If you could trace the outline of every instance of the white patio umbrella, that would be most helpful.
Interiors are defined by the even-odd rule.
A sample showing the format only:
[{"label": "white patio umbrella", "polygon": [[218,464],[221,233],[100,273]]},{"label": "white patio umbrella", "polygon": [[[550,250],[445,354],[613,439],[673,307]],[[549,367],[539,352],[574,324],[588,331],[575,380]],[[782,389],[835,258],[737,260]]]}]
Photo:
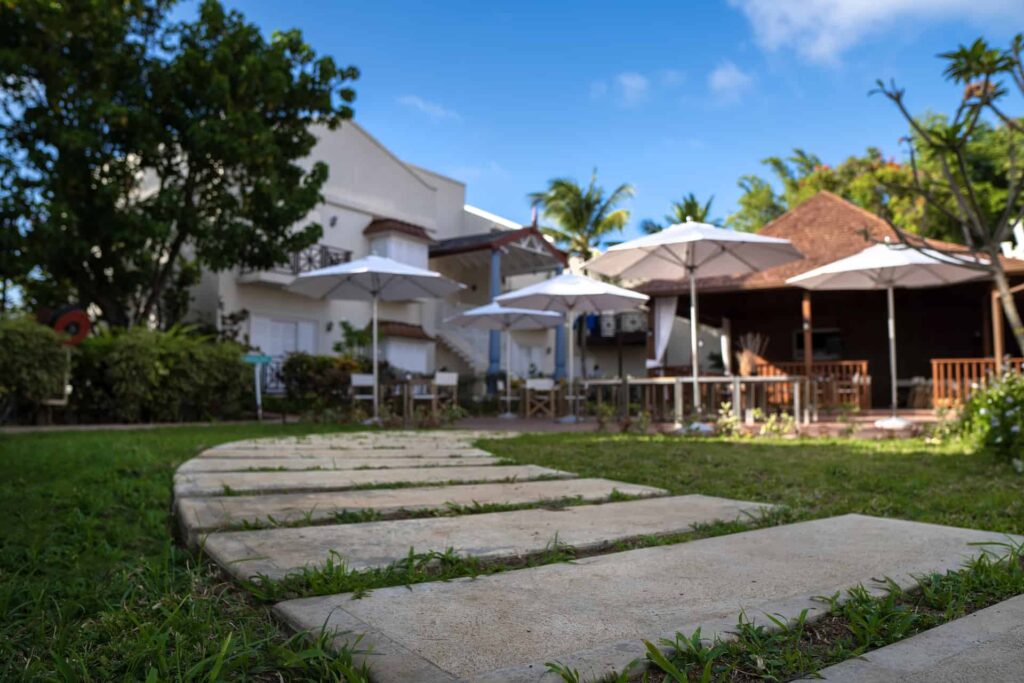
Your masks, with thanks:
[{"label": "white patio umbrella", "polygon": [[563,319],[562,314],[556,311],[548,311],[509,307],[504,307],[497,303],[492,303],[468,310],[444,321],[462,327],[501,331],[505,338],[505,353],[506,375],[505,389],[506,397],[506,411],[501,417],[513,418],[517,415],[511,411],[511,330],[540,329],[553,327],[561,323]]},{"label": "white patio umbrella", "polygon": [[[553,278],[496,297],[495,302],[502,306],[516,306],[532,309],[564,312],[569,333],[568,354],[568,384],[570,395],[574,397],[574,358],[573,327],[577,313],[597,313],[632,309],[644,303],[650,298],[646,295],[573,273],[564,273]],[[575,421],[575,398],[571,399],[573,415],[569,416],[568,421]]]},{"label": "white patio umbrella", "polygon": [[933,250],[918,250],[902,245],[876,244],[858,253],[790,278],[787,283],[813,290],[885,290],[887,298],[887,320],[891,390],[891,417],[877,422],[876,426],[887,429],[903,429],[909,423],[897,417],[897,369],[895,327],[894,288],[919,288],[945,285],[985,278],[986,273],[961,264],[967,257],[954,258]]},{"label": "white patio umbrella", "polygon": [[436,272],[414,266],[381,256],[370,255],[350,262],[331,266],[300,274],[286,290],[319,299],[367,300],[372,302],[372,346],[374,383],[373,392],[374,420],[379,419],[378,324],[378,301],[405,301],[423,298],[442,298],[461,289],[465,286],[448,279]]},{"label": "white patio umbrella", "polygon": [[678,279],[684,275],[689,278],[690,303],[692,388],[695,411],[700,411],[698,333],[698,302],[696,281],[698,277],[732,276],[756,272],[802,258],[801,254],[788,240],[731,230],[693,221],[688,217],[686,222],[671,226],[656,233],[617,244],[584,265],[586,269],[595,273],[627,280]]}]

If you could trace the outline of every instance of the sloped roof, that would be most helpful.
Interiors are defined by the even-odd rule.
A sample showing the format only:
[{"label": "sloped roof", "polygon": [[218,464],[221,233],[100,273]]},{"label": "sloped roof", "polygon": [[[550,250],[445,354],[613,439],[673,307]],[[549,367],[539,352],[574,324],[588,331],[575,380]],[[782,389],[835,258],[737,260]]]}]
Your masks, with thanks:
[{"label": "sloped roof", "polygon": [[429,341],[434,339],[426,332],[422,326],[398,321],[379,321],[378,326],[378,333],[383,337],[397,337]]},{"label": "sloped roof", "polygon": [[363,231],[364,237],[387,232],[396,232],[420,239],[430,243],[435,242],[426,229],[420,226],[393,219],[374,219]]},{"label": "sloped roof", "polygon": [[[894,242],[898,241],[897,233],[887,221],[829,191],[822,191],[762,227],[758,234],[787,239],[803,254],[804,258],[762,271],[745,275],[698,279],[698,289],[702,292],[717,292],[788,287],[786,279],[859,252],[873,244],[889,238]],[[683,279],[650,281],[635,288],[652,296],[669,296],[688,292],[688,283]],[[1024,262],[1007,260],[1008,272],[1024,272]],[[963,249],[962,245],[934,240],[928,241],[936,247],[951,249]]]},{"label": "sloped roof", "polygon": [[555,258],[563,263],[567,263],[567,255],[548,241],[536,226],[525,226],[514,230],[499,230],[462,236],[441,240],[430,246],[430,258],[446,256],[486,249],[494,249],[511,244],[531,235],[539,237],[538,243]]}]

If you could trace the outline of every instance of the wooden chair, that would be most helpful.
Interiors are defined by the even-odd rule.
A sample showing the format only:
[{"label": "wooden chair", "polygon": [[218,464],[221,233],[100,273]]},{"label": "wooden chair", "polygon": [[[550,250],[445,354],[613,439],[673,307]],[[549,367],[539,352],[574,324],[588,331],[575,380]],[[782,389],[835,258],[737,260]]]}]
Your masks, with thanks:
[{"label": "wooden chair", "polygon": [[531,378],[526,380],[525,387],[525,413],[527,418],[538,415],[554,418],[556,413],[558,390],[554,380],[550,378]]},{"label": "wooden chair", "polygon": [[410,397],[412,401],[430,401],[432,414],[436,418],[442,408],[452,405],[457,401],[458,381],[459,375],[455,372],[436,372],[433,379],[430,383],[428,391],[424,392],[415,392]]}]

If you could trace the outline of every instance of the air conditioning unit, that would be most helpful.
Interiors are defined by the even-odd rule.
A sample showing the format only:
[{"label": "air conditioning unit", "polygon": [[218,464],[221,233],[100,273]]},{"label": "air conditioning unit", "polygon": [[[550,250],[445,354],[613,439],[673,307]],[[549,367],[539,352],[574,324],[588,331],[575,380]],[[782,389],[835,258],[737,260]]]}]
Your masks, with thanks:
[{"label": "air conditioning unit", "polygon": [[614,337],[616,333],[616,314],[602,313],[600,317],[600,332],[602,337]]},{"label": "air conditioning unit", "polygon": [[628,312],[620,315],[620,323],[622,331],[628,333],[645,331],[647,327],[647,315],[642,312]]}]

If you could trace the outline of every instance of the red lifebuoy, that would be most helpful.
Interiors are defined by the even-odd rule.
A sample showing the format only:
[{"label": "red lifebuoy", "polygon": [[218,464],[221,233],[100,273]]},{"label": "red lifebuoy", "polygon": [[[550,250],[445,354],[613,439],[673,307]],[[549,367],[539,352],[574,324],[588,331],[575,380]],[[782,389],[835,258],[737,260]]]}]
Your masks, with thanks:
[{"label": "red lifebuoy", "polygon": [[64,341],[65,345],[77,346],[88,336],[91,326],[90,320],[84,310],[76,307],[58,311],[54,318],[52,325],[54,330],[60,333],[68,335]]}]

